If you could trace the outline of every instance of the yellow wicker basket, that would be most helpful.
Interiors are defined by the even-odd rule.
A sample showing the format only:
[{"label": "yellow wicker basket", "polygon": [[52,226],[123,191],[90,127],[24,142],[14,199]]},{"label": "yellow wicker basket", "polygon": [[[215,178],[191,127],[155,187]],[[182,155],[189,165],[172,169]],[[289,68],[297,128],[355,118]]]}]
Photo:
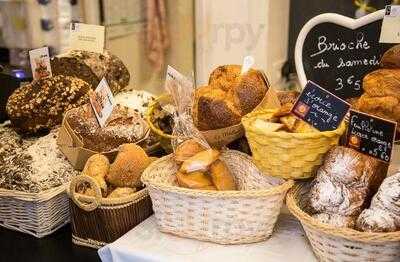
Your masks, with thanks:
[{"label": "yellow wicker basket", "polygon": [[323,157],[328,150],[335,145],[337,145],[341,136],[345,131],[346,128],[344,123],[337,129],[332,131],[304,133],[270,132],[254,128],[253,121],[258,118],[266,118],[267,115],[271,115],[274,109],[258,109],[242,118],[242,122],[244,126],[246,135],[252,152],[254,161],[259,168],[270,175],[287,179],[305,179],[313,176],[316,170],[322,163]]}]

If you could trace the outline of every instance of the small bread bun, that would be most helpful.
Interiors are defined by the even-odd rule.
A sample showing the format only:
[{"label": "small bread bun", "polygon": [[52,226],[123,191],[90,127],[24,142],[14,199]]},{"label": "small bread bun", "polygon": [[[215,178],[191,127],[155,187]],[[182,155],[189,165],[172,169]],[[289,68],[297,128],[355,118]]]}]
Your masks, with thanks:
[{"label": "small bread bun", "polygon": [[228,190],[236,190],[236,185],[233,177],[228,168],[224,162],[220,160],[216,160],[215,162],[211,164],[210,169],[210,175],[213,183],[217,190],[221,191]]},{"label": "small bread bun", "polygon": [[[88,159],[82,172],[82,175],[86,175],[92,177],[96,182],[100,188],[104,197],[107,193],[107,184],[105,180],[105,177],[109,171],[110,167],[110,165],[109,161],[107,157],[101,154],[97,154],[93,155]],[[89,189],[88,188],[85,192],[85,195],[87,191],[87,195],[91,194]]]},{"label": "small bread bun", "polygon": [[119,187],[115,189],[106,197],[109,198],[119,198],[128,196],[136,192],[136,188],[124,187]]},{"label": "small bread bun", "polygon": [[206,148],[194,139],[190,139],[185,141],[178,145],[174,153],[175,159],[175,161],[179,163],[179,164],[185,161],[191,157],[202,151],[206,150]]},{"label": "small bread bun", "polygon": [[186,174],[178,171],[176,175],[177,181],[179,185],[179,186],[192,189],[204,189],[211,190],[209,188],[213,186],[211,179],[208,175],[202,172],[195,172]]},{"label": "small bread bun", "polygon": [[207,171],[208,168],[211,163],[218,159],[220,153],[216,150],[212,149],[208,149],[208,150],[203,151],[196,154],[185,161],[183,163],[180,169],[181,172],[185,173],[189,173],[197,171],[203,172]]},{"label": "small bread bun", "polygon": [[125,144],[120,147],[120,150],[114,162],[111,164],[109,173],[106,177],[106,181],[111,184],[117,187],[137,187],[141,185],[140,178],[146,167],[152,162],[144,150],[139,146],[135,144]]}]

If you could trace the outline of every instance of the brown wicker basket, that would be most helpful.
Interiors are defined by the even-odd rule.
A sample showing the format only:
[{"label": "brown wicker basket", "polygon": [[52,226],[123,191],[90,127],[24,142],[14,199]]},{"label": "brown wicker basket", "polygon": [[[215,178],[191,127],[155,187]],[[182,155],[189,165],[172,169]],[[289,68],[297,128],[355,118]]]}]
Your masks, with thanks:
[{"label": "brown wicker basket", "polygon": [[[71,199],[70,204],[72,235],[72,240],[74,244],[95,248],[99,248],[116,240],[153,214],[152,204],[146,188],[126,197],[109,199],[101,197],[100,189],[91,177],[83,175],[75,177],[71,182],[68,193]],[[96,197],[90,197],[79,194],[75,192],[76,185],[83,182],[89,183],[96,193]]]},{"label": "brown wicker basket", "polygon": [[312,217],[304,211],[306,204],[307,194],[310,188],[309,183],[301,183],[294,186],[287,195],[286,203],[291,213],[299,219],[304,229],[313,249],[315,255],[320,261],[335,262],[344,261],[348,262],[371,261],[380,261],[385,262],[400,261],[400,232],[382,233],[376,233],[362,232],[347,228],[338,228],[331,225],[322,223]]}]

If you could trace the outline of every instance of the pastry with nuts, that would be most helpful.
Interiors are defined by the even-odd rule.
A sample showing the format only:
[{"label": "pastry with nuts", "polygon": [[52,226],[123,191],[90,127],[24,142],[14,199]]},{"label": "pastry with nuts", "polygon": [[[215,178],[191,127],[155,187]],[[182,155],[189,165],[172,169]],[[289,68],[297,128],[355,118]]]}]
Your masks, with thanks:
[{"label": "pastry with nuts", "polygon": [[48,131],[58,125],[62,122],[63,115],[66,111],[84,104],[88,102],[88,93],[90,89],[90,85],[86,82],[78,78],[67,76],[60,75],[52,77],[37,80],[18,89],[9,97],[6,108],[9,117],[13,126],[21,133],[34,134],[43,131]]}]

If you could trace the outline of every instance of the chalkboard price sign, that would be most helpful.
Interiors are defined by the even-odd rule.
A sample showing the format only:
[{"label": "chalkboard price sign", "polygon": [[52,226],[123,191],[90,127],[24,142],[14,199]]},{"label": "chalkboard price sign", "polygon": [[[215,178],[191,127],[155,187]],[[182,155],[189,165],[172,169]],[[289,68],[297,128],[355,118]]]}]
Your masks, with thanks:
[{"label": "chalkboard price sign", "polygon": [[311,81],[309,81],[301,94],[292,109],[292,113],[296,116],[314,127],[320,131],[328,131],[337,129],[343,120],[350,108],[350,104],[339,98]]},{"label": "chalkboard price sign", "polygon": [[303,86],[310,80],[322,86],[332,93],[343,99],[358,97],[363,93],[362,88],[362,81],[365,75],[375,70],[379,67],[380,60],[384,52],[390,48],[393,44],[380,44],[379,40],[384,10],[381,10],[374,13],[356,20],[337,14],[323,14],[316,17],[311,20],[305,25],[301,31],[296,44],[295,58],[297,71],[300,81]]},{"label": "chalkboard price sign", "polygon": [[397,123],[370,115],[352,110],[350,112],[349,125],[347,133],[347,146],[355,149],[360,152],[386,162],[390,162],[393,145],[395,137]]}]

